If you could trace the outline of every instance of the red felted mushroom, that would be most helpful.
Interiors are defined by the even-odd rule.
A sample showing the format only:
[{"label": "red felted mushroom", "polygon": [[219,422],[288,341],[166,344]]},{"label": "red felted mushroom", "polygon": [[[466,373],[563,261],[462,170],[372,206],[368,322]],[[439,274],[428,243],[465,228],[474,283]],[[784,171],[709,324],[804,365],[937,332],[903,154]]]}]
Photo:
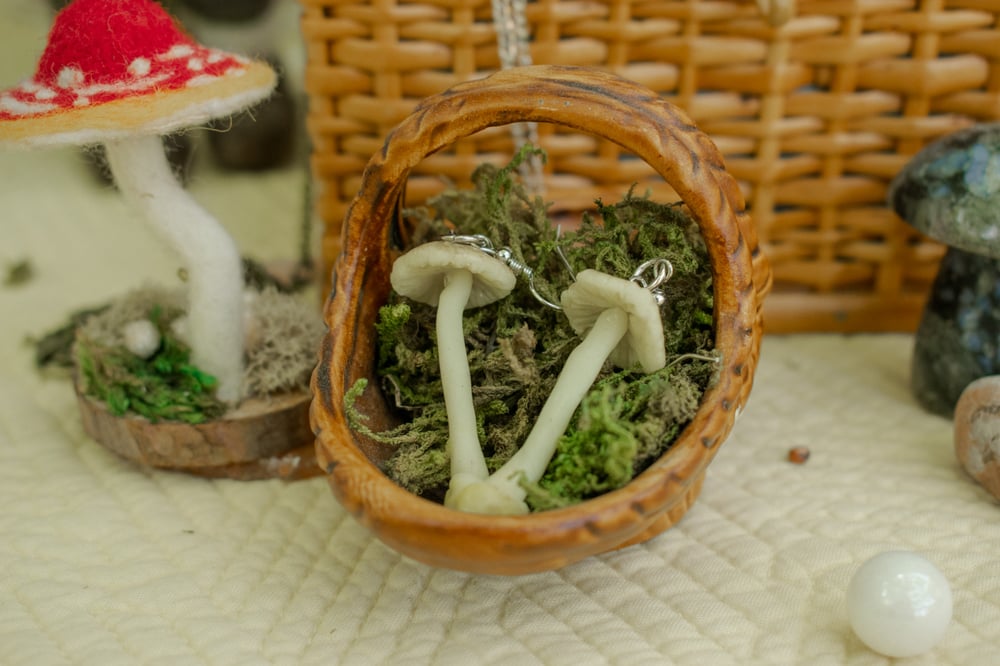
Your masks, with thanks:
[{"label": "red felted mushroom", "polygon": [[193,41],[159,5],[151,0],[75,0],[57,15],[34,77],[0,93],[0,145],[27,147],[104,143],[112,174],[124,198],[140,211],[183,259],[189,278],[188,339],[195,365],[218,378],[217,397],[232,403],[240,398],[243,370],[242,266],[236,245],[225,229],[184,191],[174,176],[163,152],[160,136],[235,113],[267,97],[276,85],[275,72],[266,64],[202,46]]}]

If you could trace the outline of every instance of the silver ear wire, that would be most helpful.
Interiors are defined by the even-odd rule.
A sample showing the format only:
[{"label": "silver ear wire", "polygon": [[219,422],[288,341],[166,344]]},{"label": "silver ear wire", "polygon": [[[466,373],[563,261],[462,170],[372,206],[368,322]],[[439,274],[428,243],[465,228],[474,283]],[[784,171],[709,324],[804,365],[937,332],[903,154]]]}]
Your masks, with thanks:
[{"label": "silver ear wire", "polygon": [[558,311],[562,310],[561,306],[544,297],[537,289],[534,282],[534,270],[529,266],[518,260],[514,257],[510,248],[505,247],[495,251],[494,256],[505,263],[514,272],[516,276],[527,276],[528,280],[528,286],[532,296],[542,304],[548,307]]},{"label": "silver ear wire", "polygon": [[484,253],[497,259],[507,265],[517,277],[527,277],[529,291],[535,299],[545,306],[558,311],[562,310],[561,306],[545,297],[538,291],[534,281],[534,270],[529,266],[515,257],[510,247],[495,248],[491,240],[483,234],[472,234],[466,235],[452,234],[442,237],[444,241],[470,246],[480,250]]},{"label": "silver ear wire", "polygon": [[569,275],[572,281],[576,282],[576,274],[569,261],[563,249],[562,245],[558,244],[558,242],[561,237],[561,225],[557,225],[555,236],[557,243],[555,247],[555,252]]},{"label": "silver ear wire", "polygon": [[654,258],[644,262],[637,267],[629,280],[648,290],[654,297],[658,306],[662,306],[666,301],[666,295],[660,287],[672,277],[674,270],[671,262],[664,258]]},{"label": "silver ear wire", "polygon": [[[456,234],[452,233],[441,238],[445,241],[475,248],[486,254],[495,258],[508,266],[517,277],[526,277],[530,292],[535,299],[543,305],[557,311],[561,311],[563,307],[544,296],[537,289],[534,279],[535,274],[534,269],[516,258],[509,247],[496,248],[490,238],[482,234]],[[646,289],[653,295],[658,306],[662,306],[666,301],[666,296],[660,287],[672,277],[674,270],[672,263],[664,258],[654,258],[644,262],[635,269],[629,280]],[[561,246],[557,244],[554,251],[574,282],[576,276]],[[557,227],[556,240],[560,237],[562,227]]]}]

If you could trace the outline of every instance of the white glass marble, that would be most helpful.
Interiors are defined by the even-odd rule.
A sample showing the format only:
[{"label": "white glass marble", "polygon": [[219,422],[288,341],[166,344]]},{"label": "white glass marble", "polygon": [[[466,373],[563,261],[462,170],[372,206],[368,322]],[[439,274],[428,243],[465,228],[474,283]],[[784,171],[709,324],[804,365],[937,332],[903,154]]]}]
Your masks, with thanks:
[{"label": "white glass marble", "polygon": [[850,624],[857,636],[872,650],[891,657],[915,656],[927,652],[943,637],[952,616],[952,598],[949,583],[938,569],[925,558],[912,552],[890,551],[874,556],[862,565],[852,577],[847,592],[847,608]]}]

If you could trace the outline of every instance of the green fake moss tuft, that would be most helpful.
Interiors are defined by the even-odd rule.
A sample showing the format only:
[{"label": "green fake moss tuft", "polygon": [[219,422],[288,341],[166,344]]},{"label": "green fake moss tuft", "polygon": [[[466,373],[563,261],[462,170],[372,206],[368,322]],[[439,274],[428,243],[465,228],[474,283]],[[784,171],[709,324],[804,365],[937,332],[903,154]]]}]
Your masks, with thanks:
[{"label": "green fake moss tuft", "polygon": [[[129,292],[105,306],[74,315],[70,322],[41,339],[36,346],[39,366],[46,363],[76,365],[84,393],[106,403],[114,415],[129,413],[145,417],[152,421],[180,421],[195,424],[221,417],[228,408],[214,397],[215,379],[190,364],[190,351],[175,328],[186,308],[183,291],[152,287],[144,287]],[[244,386],[247,397],[257,398],[306,390],[316,361],[316,350],[325,329],[320,314],[312,304],[298,294],[283,292],[273,284],[265,283],[261,291],[248,291],[246,295],[248,316]],[[139,358],[125,348],[123,331],[127,324],[140,319],[152,320],[163,342],[157,352],[149,359]]]},{"label": "green fake moss tuft", "polygon": [[226,406],[214,398],[215,378],[199,370],[190,363],[190,351],[173,333],[170,325],[180,311],[153,306],[145,316],[157,327],[162,340],[159,349],[148,359],[139,358],[119,345],[109,345],[101,341],[99,336],[91,337],[81,334],[77,339],[75,350],[82,388],[86,393],[105,403],[112,414],[119,416],[129,413],[140,415],[154,422],[169,420],[196,424],[223,415]]},{"label": "green fake moss tuft", "polygon": [[[680,205],[659,204],[629,191],[620,202],[608,205],[598,200],[595,212],[585,215],[576,230],[559,231],[542,199],[528,195],[514,177],[519,164],[538,150],[528,147],[503,168],[484,164],[472,175],[473,190],[447,190],[424,207],[406,211],[415,239],[433,239],[452,233],[486,235],[497,248],[508,246],[516,260],[533,269],[535,290],[552,302],[573,280],[559,253],[575,272],[591,267],[627,279],[641,262],[662,257],[672,262],[675,272],[665,286],[664,327],[668,365],[651,375],[607,364],[559,443],[555,457],[539,484],[528,485],[528,503],[535,511],[563,506],[621,487],[662,454],[696,413],[701,396],[714,377],[712,276],[705,247],[695,224]],[[561,313],[539,303],[529,291],[527,275],[522,275],[512,295],[498,302],[465,312],[464,328],[480,437],[490,471],[500,467],[524,442],[567,357],[580,340]],[[384,471],[399,484],[417,494],[440,501],[448,485],[447,428],[435,341],[435,308],[392,294],[377,323],[377,366],[382,390],[398,411],[402,424],[387,432],[371,432],[353,403],[367,387],[362,381],[344,399],[350,426],[377,440],[396,446],[396,453],[385,463]]]}]

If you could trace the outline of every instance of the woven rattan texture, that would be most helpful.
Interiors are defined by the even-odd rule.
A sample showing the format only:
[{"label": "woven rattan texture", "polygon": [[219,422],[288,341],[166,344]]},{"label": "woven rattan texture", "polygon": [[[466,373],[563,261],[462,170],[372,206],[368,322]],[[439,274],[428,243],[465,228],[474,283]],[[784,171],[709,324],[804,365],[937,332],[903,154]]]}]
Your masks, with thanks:
[{"label": "woven rattan texture", "polygon": [[[886,186],[905,161],[929,141],[973,122],[1000,119],[1000,0],[885,0],[801,1],[787,24],[772,27],[753,2],[696,0],[536,0],[527,4],[533,62],[602,67],[643,84],[684,108],[725,154],[729,170],[741,182],[775,275],[776,288],[766,307],[768,330],[909,330],[915,325],[943,248],[908,229],[885,205]],[[323,256],[329,268],[339,251],[340,225],[369,157],[381,148],[385,136],[422,98],[464,80],[486,75],[500,67],[489,0],[301,0],[308,56],[309,128],[314,145],[313,169],[319,185],[318,214],[326,225]],[[615,201],[635,183],[658,198],[672,198],[646,164],[607,141],[545,125],[538,130],[547,155],[545,196],[559,210],[576,211],[590,207],[596,196]],[[513,148],[508,128],[496,128],[462,141],[452,151],[429,157],[409,181],[408,204],[416,203],[442,188],[443,177],[462,185],[478,163],[507,160]]]}]

